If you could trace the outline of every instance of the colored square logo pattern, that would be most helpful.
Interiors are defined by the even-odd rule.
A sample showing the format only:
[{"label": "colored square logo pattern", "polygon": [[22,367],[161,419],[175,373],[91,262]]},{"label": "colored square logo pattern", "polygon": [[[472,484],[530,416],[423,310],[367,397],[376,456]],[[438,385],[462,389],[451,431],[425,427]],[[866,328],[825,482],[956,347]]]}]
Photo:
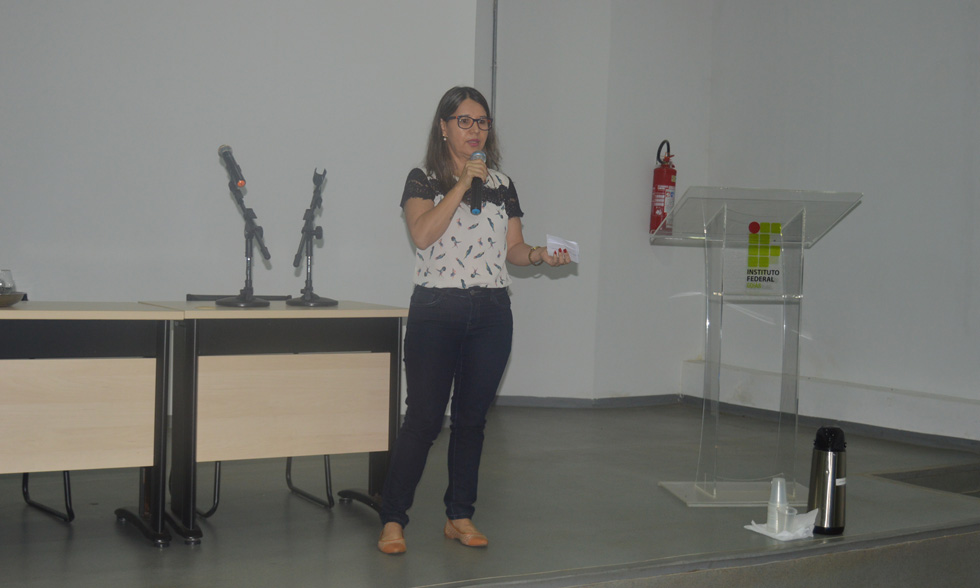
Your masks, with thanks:
[{"label": "colored square logo pattern", "polygon": [[754,221],[749,224],[748,247],[748,268],[755,269],[764,269],[776,264],[781,252],[780,245],[781,223],[759,222]]}]

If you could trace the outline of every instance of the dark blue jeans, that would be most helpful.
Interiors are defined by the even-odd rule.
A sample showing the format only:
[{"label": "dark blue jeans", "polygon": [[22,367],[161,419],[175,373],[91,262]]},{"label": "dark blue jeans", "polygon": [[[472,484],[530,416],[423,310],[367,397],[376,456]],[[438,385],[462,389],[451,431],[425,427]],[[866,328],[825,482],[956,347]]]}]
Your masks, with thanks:
[{"label": "dark blue jeans", "polygon": [[405,417],[393,451],[384,487],[381,511],[381,523],[394,522],[407,526],[409,518],[407,512],[411,505],[432,444],[442,429],[446,406],[450,405],[450,436],[448,454],[449,483],[444,498],[448,519],[472,518],[477,497],[478,471],[482,452],[486,415],[495,396],[511,350],[513,324],[509,296],[505,288],[473,288],[469,289],[429,288],[416,286],[412,296],[407,323],[404,350],[407,388]]}]

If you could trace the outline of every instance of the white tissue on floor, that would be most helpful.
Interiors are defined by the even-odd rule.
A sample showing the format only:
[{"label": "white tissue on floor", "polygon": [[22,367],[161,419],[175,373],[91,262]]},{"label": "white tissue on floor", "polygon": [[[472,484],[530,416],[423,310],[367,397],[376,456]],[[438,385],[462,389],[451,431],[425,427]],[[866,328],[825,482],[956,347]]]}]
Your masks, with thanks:
[{"label": "white tissue on floor", "polygon": [[812,537],[816,519],[819,509],[815,509],[804,514],[799,514],[795,516],[787,529],[778,533],[769,532],[765,523],[758,524],[754,521],[749,525],[744,526],[747,529],[762,534],[781,541],[787,541]]}]

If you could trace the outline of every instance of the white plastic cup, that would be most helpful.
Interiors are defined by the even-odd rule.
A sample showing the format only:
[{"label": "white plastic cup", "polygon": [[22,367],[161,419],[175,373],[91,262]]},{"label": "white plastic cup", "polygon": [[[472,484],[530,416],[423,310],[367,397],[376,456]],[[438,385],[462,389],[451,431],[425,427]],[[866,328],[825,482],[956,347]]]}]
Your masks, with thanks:
[{"label": "white plastic cup", "polygon": [[777,529],[775,532],[780,533],[786,531],[793,532],[795,525],[795,519],[797,515],[797,508],[786,506],[782,506],[777,509]]},{"label": "white plastic cup", "polygon": [[784,505],[788,504],[785,478],[780,477],[772,478],[771,487],[771,492],[769,502],[778,505]]},{"label": "white plastic cup", "polygon": [[776,533],[780,532],[779,523],[779,509],[788,506],[785,479],[781,477],[772,478],[770,497],[767,507],[767,529],[769,532]]}]

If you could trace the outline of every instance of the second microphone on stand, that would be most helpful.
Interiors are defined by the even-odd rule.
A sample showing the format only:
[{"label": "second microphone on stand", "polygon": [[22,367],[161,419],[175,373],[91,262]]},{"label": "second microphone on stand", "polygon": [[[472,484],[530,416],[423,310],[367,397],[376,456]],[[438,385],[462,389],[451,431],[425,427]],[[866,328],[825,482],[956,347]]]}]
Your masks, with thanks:
[{"label": "second microphone on stand", "polygon": [[[466,202],[472,214],[477,215],[481,214],[483,201],[483,188],[484,180],[477,178],[473,178]],[[478,159],[482,161],[486,162],[486,154],[482,151],[475,151],[469,159],[474,160]]]}]

